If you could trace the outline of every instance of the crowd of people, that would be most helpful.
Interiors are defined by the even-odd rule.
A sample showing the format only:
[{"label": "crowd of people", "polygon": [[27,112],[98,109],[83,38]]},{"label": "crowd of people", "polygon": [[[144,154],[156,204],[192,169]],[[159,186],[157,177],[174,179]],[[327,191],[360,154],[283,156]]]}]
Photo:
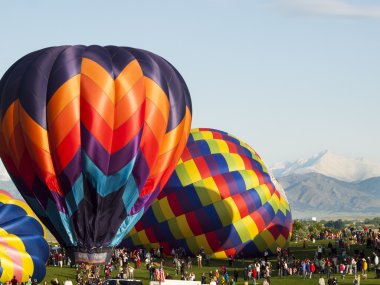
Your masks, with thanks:
[{"label": "crowd of people", "polygon": [[[73,264],[62,247],[52,247],[50,251],[49,265],[59,267],[76,267],[76,284],[83,285],[101,285],[103,281],[111,278],[126,279],[134,279],[136,270],[145,270],[149,276],[149,280],[158,281],[167,279],[194,280],[200,281],[204,284],[234,284],[239,280],[244,280],[252,284],[269,284],[273,275],[283,278],[290,276],[306,279],[317,278],[320,285],[329,284],[327,285],[338,284],[339,279],[343,279],[351,275],[355,284],[360,284],[360,280],[368,277],[368,272],[375,271],[375,276],[380,277],[379,253],[380,249],[380,233],[368,229],[360,231],[346,229],[333,235],[328,231],[321,232],[317,239],[328,239],[328,243],[318,243],[314,254],[300,258],[300,254],[294,255],[289,248],[278,248],[276,254],[277,260],[269,260],[270,250],[265,250],[262,256],[248,262],[244,260],[243,256],[228,256],[226,263],[211,271],[195,274],[194,269],[198,272],[202,272],[202,268],[210,268],[211,263],[210,257],[203,248],[199,249],[198,254],[194,257],[188,256],[183,248],[172,248],[169,255],[163,256],[163,247],[149,250],[142,248],[135,249],[119,248],[114,250],[110,261],[104,266],[82,264],[78,265]],[[315,242],[315,236],[304,240],[303,247],[310,247],[309,243]],[[17,280],[11,279],[6,285],[18,285]],[[38,285],[31,279],[23,285]],[[235,267],[237,260],[244,269]],[[173,268],[165,273],[164,269]]]}]

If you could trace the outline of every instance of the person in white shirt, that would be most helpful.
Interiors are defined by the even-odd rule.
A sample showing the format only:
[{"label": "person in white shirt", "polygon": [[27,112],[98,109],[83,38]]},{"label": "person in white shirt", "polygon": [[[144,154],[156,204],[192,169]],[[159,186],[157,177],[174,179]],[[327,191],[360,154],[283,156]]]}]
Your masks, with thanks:
[{"label": "person in white shirt", "polygon": [[322,275],[320,275],[319,282],[318,284],[321,285],[325,285],[325,281]]}]

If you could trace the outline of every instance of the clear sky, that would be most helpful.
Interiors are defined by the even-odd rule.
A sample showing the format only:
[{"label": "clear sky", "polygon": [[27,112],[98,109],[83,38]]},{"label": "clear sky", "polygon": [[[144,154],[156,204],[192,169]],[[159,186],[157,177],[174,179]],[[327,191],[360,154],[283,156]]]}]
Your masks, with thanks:
[{"label": "clear sky", "polygon": [[193,127],[212,127],[229,132],[241,138],[255,149],[269,165],[278,161],[307,157],[326,149],[351,157],[360,157],[380,163],[380,0],[355,0],[225,0],[97,1],[47,1],[34,0],[30,1],[4,1],[0,10],[0,77],[19,58],[32,51],[49,46],[68,44],[89,44],[130,46],[149,50],[162,56],[172,63],[184,77],[190,90],[193,104]]}]

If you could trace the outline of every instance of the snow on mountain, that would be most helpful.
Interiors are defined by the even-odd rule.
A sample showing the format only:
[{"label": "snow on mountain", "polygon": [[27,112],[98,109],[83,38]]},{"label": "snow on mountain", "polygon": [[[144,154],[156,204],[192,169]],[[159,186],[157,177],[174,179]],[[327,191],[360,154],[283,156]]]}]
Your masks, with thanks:
[{"label": "snow on mountain", "polygon": [[4,165],[3,164],[1,160],[0,161],[0,181],[7,181],[11,180],[11,179],[8,174],[6,170]]},{"label": "snow on mountain", "polygon": [[0,159],[0,189],[7,191],[14,197],[17,198],[22,199],[22,198],[20,194],[12,181],[5,168],[5,167]]},{"label": "snow on mountain", "polygon": [[276,177],[282,177],[294,174],[318,173],[330,177],[335,178],[346,182],[361,181],[372,177],[376,177],[380,176],[380,163],[371,162],[361,159],[352,159],[326,150],[307,159],[301,159],[294,162],[280,162],[275,164],[270,168]]}]

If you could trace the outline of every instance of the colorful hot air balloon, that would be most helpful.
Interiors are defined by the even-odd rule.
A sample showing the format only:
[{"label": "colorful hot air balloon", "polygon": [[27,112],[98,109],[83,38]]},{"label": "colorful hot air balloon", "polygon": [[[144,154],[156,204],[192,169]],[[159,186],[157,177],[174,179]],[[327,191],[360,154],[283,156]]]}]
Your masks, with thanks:
[{"label": "colorful hot air balloon", "polygon": [[245,143],[227,133],[210,129],[192,129],[186,147],[176,168],[165,187],[151,207],[144,215],[122,244],[129,247],[143,246],[148,247],[163,247],[165,252],[169,254],[172,248],[182,247],[187,253],[196,255],[201,247],[214,258],[225,258],[230,255],[242,253],[246,256],[257,256],[267,249],[275,252],[277,246],[284,247],[289,239],[292,227],[292,220],[289,205],[282,187],[271,174],[257,153]]},{"label": "colorful hot air balloon", "polygon": [[39,282],[43,280],[46,272],[45,265],[49,256],[49,247],[44,237],[45,233],[44,228],[34,215],[32,211],[26,203],[14,198],[4,190],[0,190],[0,254],[1,266],[0,280],[4,283],[11,280],[15,276],[19,283],[27,281],[30,276]]},{"label": "colorful hot air balloon", "polygon": [[125,47],[105,46],[61,46],[48,48],[28,54],[15,63],[2,78],[0,84],[0,155],[12,179],[24,198],[46,226],[77,262],[102,263],[108,258],[112,247],[116,246],[154,200],[171,174],[186,144],[191,124],[191,102],[188,89],[182,77],[174,67],[161,57],[147,51]]}]

